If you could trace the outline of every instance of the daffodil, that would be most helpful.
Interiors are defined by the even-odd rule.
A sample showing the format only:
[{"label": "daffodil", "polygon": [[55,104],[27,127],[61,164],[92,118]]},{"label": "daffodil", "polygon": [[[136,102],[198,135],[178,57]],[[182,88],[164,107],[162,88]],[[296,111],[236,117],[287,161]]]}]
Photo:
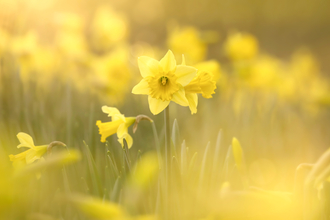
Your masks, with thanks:
[{"label": "daffodil", "polygon": [[[196,76],[189,84],[184,87],[185,93],[185,95],[189,103],[189,107],[191,111],[192,115],[193,114],[197,112],[198,98],[198,93],[203,94],[201,95],[205,98],[212,98],[212,94],[215,94],[214,90],[216,89],[216,81],[214,80],[214,76],[211,72],[203,70],[198,70]],[[183,60],[182,65],[185,65],[185,60],[183,56]]]},{"label": "daffodil", "polygon": [[35,146],[32,137],[25,133],[21,132],[17,134],[17,138],[19,139],[20,143],[17,147],[17,148],[26,147],[30,149],[16,155],[9,155],[10,159],[13,163],[14,168],[15,167],[21,167],[25,165],[30,164],[37,160],[41,159],[43,155],[47,152],[47,149],[48,145]]},{"label": "daffodil", "polygon": [[258,53],[258,42],[256,38],[253,35],[246,33],[232,32],[229,36],[225,44],[225,51],[231,60],[235,61],[248,60],[254,58]]},{"label": "daffodil", "polygon": [[155,115],[161,112],[169,105],[170,101],[172,101],[182,106],[188,106],[189,102],[185,95],[185,91],[184,86],[188,85],[191,81],[197,74],[197,69],[193,67],[184,65],[176,65],[176,61],[172,52],[169,50],[165,56],[159,61],[149,57],[145,56],[139,57],[138,62],[140,72],[143,78],[133,89],[131,93],[136,94],[148,95],[148,99],[150,111]]},{"label": "daffodil", "polygon": [[129,148],[131,147],[133,143],[133,139],[132,138],[128,133],[128,127],[132,125],[136,121],[136,117],[126,117],[122,114],[120,113],[118,109],[113,107],[103,106],[102,111],[112,118],[112,122],[106,122],[102,123],[99,119],[96,123],[96,124],[99,128],[99,134],[101,134],[101,142],[105,142],[107,137],[108,137],[116,133],[117,133],[118,141],[124,147],[123,139],[125,139]]}]

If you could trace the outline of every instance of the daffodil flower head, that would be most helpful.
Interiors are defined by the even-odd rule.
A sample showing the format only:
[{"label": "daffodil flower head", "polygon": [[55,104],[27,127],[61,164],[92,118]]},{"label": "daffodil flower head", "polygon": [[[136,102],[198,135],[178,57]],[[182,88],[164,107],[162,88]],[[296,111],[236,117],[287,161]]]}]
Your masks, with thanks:
[{"label": "daffodil flower head", "polygon": [[253,59],[258,53],[258,42],[256,38],[252,35],[247,33],[233,32],[229,35],[229,36],[225,44],[225,49],[226,53],[229,57],[231,59],[234,61],[246,60]]},{"label": "daffodil flower head", "polygon": [[[185,93],[185,95],[189,103],[189,107],[191,111],[192,114],[197,113],[198,98],[197,94],[200,93],[205,98],[212,98],[212,94],[216,93],[214,92],[216,88],[216,81],[215,81],[213,73],[203,70],[198,70],[196,77],[187,85],[184,87]],[[185,60],[183,56],[183,63],[181,64],[185,65]]]},{"label": "daffodil flower head", "polygon": [[99,128],[99,134],[101,134],[101,142],[105,142],[107,137],[108,137],[116,133],[117,133],[118,141],[124,147],[123,141],[124,137],[130,149],[133,143],[133,139],[132,138],[128,133],[128,127],[132,125],[136,120],[136,117],[126,117],[122,114],[120,113],[118,109],[113,107],[103,106],[102,111],[107,114],[113,120],[109,122],[104,122],[104,123],[99,120],[95,123]]},{"label": "daffodil flower head", "polygon": [[191,81],[197,74],[197,69],[193,67],[184,65],[177,65],[173,53],[169,50],[165,56],[159,61],[149,57],[145,56],[139,57],[138,62],[140,72],[143,78],[133,89],[131,93],[136,94],[148,95],[148,99],[150,111],[155,115],[160,113],[162,111],[169,105],[170,101],[172,101],[182,106],[188,106],[189,102],[185,96],[184,86],[188,85]]},{"label": "daffodil flower head", "polygon": [[9,155],[10,159],[13,163],[14,168],[19,168],[32,163],[37,160],[42,159],[42,157],[47,151],[47,149],[48,145],[35,146],[32,137],[25,133],[21,132],[17,134],[17,138],[19,139],[20,143],[17,147],[18,148],[25,147],[30,149],[16,155]]}]

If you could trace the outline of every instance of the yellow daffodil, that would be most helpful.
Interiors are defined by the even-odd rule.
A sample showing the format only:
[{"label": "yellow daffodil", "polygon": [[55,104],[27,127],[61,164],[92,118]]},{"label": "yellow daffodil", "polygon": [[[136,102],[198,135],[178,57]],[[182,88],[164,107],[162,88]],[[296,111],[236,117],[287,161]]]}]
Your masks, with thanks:
[{"label": "yellow daffodil", "polygon": [[189,62],[193,62],[193,63],[202,61],[206,57],[207,51],[207,45],[205,41],[201,38],[202,33],[195,28],[190,26],[184,27],[178,27],[176,24],[174,27],[170,28],[170,32],[167,41],[167,45],[177,54],[185,54]]},{"label": "yellow daffodil", "polygon": [[122,114],[120,113],[118,109],[113,107],[103,106],[102,111],[112,118],[112,121],[103,123],[99,120],[95,123],[99,128],[99,134],[101,134],[101,142],[105,142],[107,137],[108,137],[116,133],[117,133],[118,140],[124,148],[123,139],[125,138],[129,148],[131,147],[133,143],[133,139],[132,138],[128,133],[128,127],[132,125],[136,120],[136,117],[126,117]]},{"label": "yellow daffodil", "polygon": [[98,50],[102,51],[106,51],[112,47],[112,46],[124,41],[127,38],[129,30],[126,18],[124,14],[119,13],[115,10],[109,7],[101,6],[96,10],[94,18],[92,22],[91,31],[92,43],[94,47]]},{"label": "yellow daffodil", "polygon": [[[191,111],[192,115],[193,114],[197,112],[198,98],[197,94],[200,93],[205,98],[212,98],[212,94],[215,94],[214,90],[216,89],[216,81],[214,80],[214,76],[211,72],[203,70],[198,70],[196,76],[189,84],[184,87],[185,93],[185,95],[189,103],[189,107]],[[185,65],[185,60],[183,56],[183,61],[182,65]]]},{"label": "yellow daffodil", "polygon": [[47,149],[48,145],[35,146],[32,137],[25,133],[21,132],[17,134],[17,138],[19,139],[20,143],[17,147],[17,148],[26,147],[31,149],[29,149],[16,155],[9,155],[10,159],[13,163],[14,168],[15,167],[21,167],[27,164],[30,164],[37,160],[41,159],[43,155],[47,152]]},{"label": "yellow daffodil", "polygon": [[182,65],[176,65],[176,61],[172,52],[169,50],[165,56],[159,61],[149,57],[143,56],[138,58],[138,63],[141,74],[143,78],[133,89],[132,92],[134,94],[139,94],[148,95],[148,99],[150,111],[155,115],[160,113],[162,111],[169,105],[170,101],[173,101],[180,105],[188,107],[189,103],[185,95],[184,86],[188,85],[191,81],[196,75],[197,71],[194,67]]},{"label": "yellow daffodil", "polygon": [[253,58],[257,55],[258,51],[258,42],[256,38],[253,35],[245,33],[233,32],[235,33],[230,34],[225,44],[225,50],[227,54],[232,60],[237,61],[244,60],[248,60]]}]

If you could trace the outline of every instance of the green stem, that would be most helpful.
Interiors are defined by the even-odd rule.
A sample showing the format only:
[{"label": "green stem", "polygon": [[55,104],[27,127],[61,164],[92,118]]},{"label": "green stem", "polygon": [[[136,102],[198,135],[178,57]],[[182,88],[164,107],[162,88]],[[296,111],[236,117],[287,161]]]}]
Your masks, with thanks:
[{"label": "green stem", "polygon": [[164,116],[165,132],[165,162],[166,178],[168,184],[169,163],[170,145],[170,131],[169,114],[169,106],[167,106],[164,112]]},{"label": "green stem", "polygon": [[164,116],[165,132],[165,193],[165,219],[169,219],[168,217],[170,216],[169,209],[168,194],[168,190],[170,189],[169,185],[170,181],[169,178],[170,160],[169,162],[170,154],[170,135],[169,110],[169,106],[167,106],[164,112]]}]

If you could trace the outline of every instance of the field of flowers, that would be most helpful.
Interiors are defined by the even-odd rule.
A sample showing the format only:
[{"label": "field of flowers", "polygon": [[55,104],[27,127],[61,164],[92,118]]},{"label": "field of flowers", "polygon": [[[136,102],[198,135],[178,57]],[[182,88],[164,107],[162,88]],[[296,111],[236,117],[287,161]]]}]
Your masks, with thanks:
[{"label": "field of flowers", "polygon": [[[330,137],[328,133],[330,121],[330,92],[329,67],[320,56],[329,45],[320,40],[320,49],[316,52],[303,43],[284,55],[277,51],[288,51],[296,38],[269,47],[282,33],[271,32],[273,36],[268,39],[265,24],[290,26],[300,19],[309,27],[313,26],[318,30],[327,25],[330,18],[325,12],[330,3],[324,3],[323,7],[312,7],[308,0],[303,0],[300,4],[311,8],[300,14],[292,14],[285,10],[278,14],[270,12],[278,10],[271,2],[254,1],[256,11],[264,11],[254,16],[252,7],[238,2],[192,0],[189,4],[183,0],[92,1],[64,0],[0,0],[0,220],[22,219],[33,220],[177,220],[191,219],[202,220],[307,220],[330,219]],[[258,23],[258,15],[265,19],[254,32],[251,24]]]}]

